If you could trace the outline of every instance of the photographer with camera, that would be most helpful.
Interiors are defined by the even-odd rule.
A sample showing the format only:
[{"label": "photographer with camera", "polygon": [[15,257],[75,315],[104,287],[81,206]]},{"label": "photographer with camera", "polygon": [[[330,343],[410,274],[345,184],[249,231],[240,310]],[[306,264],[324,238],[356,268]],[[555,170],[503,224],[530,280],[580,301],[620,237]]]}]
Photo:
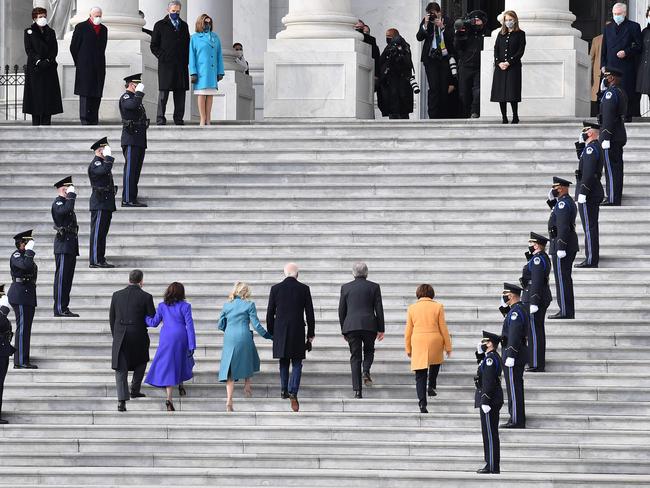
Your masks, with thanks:
[{"label": "photographer with camera", "polygon": [[380,57],[380,66],[379,79],[377,91],[378,95],[378,105],[383,116],[387,116],[391,119],[409,119],[409,114],[413,112],[413,96],[414,88],[411,81],[413,70],[413,65],[410,46],[400,35],[397,29],[391,28],[386,31],[386,39],[387,45]]},{"label": "photographer with camera", "polygon": [[452,22],[448,17],[444,16],[439,4],[431,1],[426,8],[426,14],[421,23],[416,36],[418,41],[424,41],[421,60],[424,65],[429,86],[428,97],[428,114],[430,119],[443,118],[446,105],[449,91],[449,75],[451,71],[451,65],[456,65],[455,58],[454,35]]},{"label": "photographer with camera", "polygon": [[481,66],[481,52],[484,47],[484,38],[487,16],[483,11],[475,10],[463,18],[456,21],[454,25],[455,34],[454,43],[458,59],[458,73],[459,93],[462,109],[462,118],[478,118],[480,114],[480,88]]}]

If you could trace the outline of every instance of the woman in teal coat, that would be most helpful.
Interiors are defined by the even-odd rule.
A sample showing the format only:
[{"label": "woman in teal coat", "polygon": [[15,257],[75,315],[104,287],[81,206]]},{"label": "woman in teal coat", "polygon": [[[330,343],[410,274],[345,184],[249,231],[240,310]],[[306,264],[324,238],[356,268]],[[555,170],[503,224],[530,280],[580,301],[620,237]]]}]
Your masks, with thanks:
[{"label": "woman in teal coat", "polygon": [[218,82],[223,79],[225,72],[220,38],[212,31],[213,25],[212,19],[206,14],[202,14],[196,21],[195,32],[190,38],[189,55],[189,72],[193,85],[194,94],[198,96],[198,105],[200,116],[200,125],[209,125],[213,100],[213,96],[217,94]]},{"label": "woman in teal coat", "polygon": [[224,337],[219,375],[219,381],[226,382],[227,401],[226,406],[226,411],[233,411],[233,400],[234,382],[244,378],[245,382],[244,391],[247,397],[252,396],[251,383],[251,377],[260,370],[260,361],[249,325],[252,323],[258,334],[268,340],[272,340],[272,335],[262,327],[257,314],[255,303],[248,300],[251,294],[249,285],[238,281],[229,297],[229,301],[225,303],[219,319],[218,328],[225,332]]}]

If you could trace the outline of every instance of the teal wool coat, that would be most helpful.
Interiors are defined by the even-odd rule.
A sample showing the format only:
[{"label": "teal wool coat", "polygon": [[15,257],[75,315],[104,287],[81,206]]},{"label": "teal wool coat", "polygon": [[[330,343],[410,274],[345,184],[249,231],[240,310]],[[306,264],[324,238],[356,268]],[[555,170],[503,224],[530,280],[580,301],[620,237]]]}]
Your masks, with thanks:
[{"label": "teal wool coat", "polygon": [[193,90],[208,89],[218,89],[217,76],[225,74],[221,42],[217,34],[211,32],[206,33],[196,33],[191,36],[189,50],[189,74],[198,76],[197,83],[193,84]]},{"label": "teal wool coat", "polygon": [[255,303],[237,297],[224,305],[218,324],[218,329],[224,331],[224,337],[219,376],[219,381],[227,381],[230,372],[231,378],[236,380],[248,378],[260,371],[260,361],[253,338],[253,333],[249,327],[251,323],[260,336],[271,341],[272,335],[263,328],[258,318]]}]

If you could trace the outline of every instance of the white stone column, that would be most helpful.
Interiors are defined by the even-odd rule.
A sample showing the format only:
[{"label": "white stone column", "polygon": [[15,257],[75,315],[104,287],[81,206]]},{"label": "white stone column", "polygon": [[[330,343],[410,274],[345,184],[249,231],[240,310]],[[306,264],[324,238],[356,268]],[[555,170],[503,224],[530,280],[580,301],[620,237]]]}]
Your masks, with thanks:
[{"label": "white stone column", "polygon": [[[232,48],[233,40],[233,0],[190,0],[188,7],[188,23],[190,27],[190,32],[193,33],[196,20],[201,14],[206,13],[212,18],[214,24],[213,29],[221,40],[225,71],[225,78],[218,84],[219,95],[214,98],[212,120],[250,120],[254,119],[255,104],[252,78],[244,73],[244,70],[235,63],[235,56]],[[199,115],[195,98],[192,102],[192,117],[198,119]]]},{"label": "white stone column", "polygon": [[[139,0],[139,9],[145,14],[145,28],[152,30],[156,22],[157,22],[167,15],[167,7],[170,0]],[[180,3],[182,4],[181,17],[185,20],[187,12],[186,10],[187,0],[185,0]]]},{"label": "white stone column", "polygon": [[112,40],[148,40],[148,36],[141,30],[145,23],[140,17],[138,13],[138,2],[133,0],[77,0],[77,14],[70,20],[73,26],[88,19],[90,9],[98,5],[103,11],[102,17],[104,25],[109,29],[109,38]]},{"label": "white stone column", "polygon": [[353,27],[357,19],[353,14],[351,0],[289,0],[289,14],[283,19],[286,29],[278,34],[275,39],[269,40],[265,57],[265,118],[373,118],[373,83],[372,74],[373,64],[369,46],[362,42],[363,36],[355,31]]},{"label": "white stone column", "polygon": [[[527,45],[523,60],[523,78],[522,101],[519,110],[520,116],[547,116],[588,117],[590,113],[590,95],[591,69],[587,43],[581,39],[581,32],[570,26],[576,17],[569,11],[569,0],[506,0],[506,10],[514,10],[518,15],[521,29],[526,32]],[[485,42],[485,49],[482,56],[481,93],[481,116],[496,116],[500,114],[498,104],[490,102],[490,96],[494,66],[493,49],[499,30],[497,30]]]}]

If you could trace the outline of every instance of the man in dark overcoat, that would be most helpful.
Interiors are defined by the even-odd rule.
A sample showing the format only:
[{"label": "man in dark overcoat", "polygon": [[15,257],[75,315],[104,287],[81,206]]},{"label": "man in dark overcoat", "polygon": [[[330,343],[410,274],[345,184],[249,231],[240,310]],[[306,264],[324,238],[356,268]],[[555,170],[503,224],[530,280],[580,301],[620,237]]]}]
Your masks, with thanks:
[{"label": "man in dark overcoat", "polygon": [[408,119],[413,110],[413,91],[410,82],[413,71],[413,66],[410,47],[396,29],[388,29],[386,33],[387,45],[380,57],[380,65],[379,80],[377,88],[378,106],[383,116],[387,116],[391,119]]},{"label": "man in dark overcoat", "polygon": [[155,24],[151,41],[151,51],[158,60],[158,75],[159,91],[157,115],[157,125],[166,125],[165,113],[170,91],[173,93],[174,105],[174,124],[179,125],[184,125],[185,101],[186,93],[189,89],[189,74],[188,70],[190,37],[188,24],[180,18],[181,6],[181,1],[170,1],[167,10],[169,14]]},{"label": "man in dark overcoat", "polygon": [[[315,320],[310,288],[297,280],[299,272],[297,265],[289,262],[284,269],[285,280],[273,286],[270,291],[266,320],[269,333],[273,335],[273,357],[280,360],[281,398],[290,398],[292,411],[299,411],[299,403],[297,397],[300,384],[302,368],[302,362],[305,358],[305,351],[311,349],[311,344],[315,335]],[[305,327],[307,327],[307,343],[305,339]],[[291,377],[289,377],[289,368],[291,362]]]},{"label": "man in dark overcoat", "polygon": [[[115,372],[118,401],[118,411],[126,412],[126,402],[131,398],[145,397],[140,390],[146,367],[149,360],[149,348],[150,342],[145,317],[155,315],[153,297],[142,289],[143,283],[143,273],[139,270],[132,270],[129,276],[129,286],[114,293],[112,297],[109,316],[111,332],[113,337],[112,348],[112,368]],[[129,394],[128,371],[134,371]]]},{"label": "man in dark overcoat", "polygon": [[74,61],[76,69],[74,93],[80,97],[80,120],[82,125],[98,125],[100,104],[103,93],[106,69],[105,53],[108,37],[108,29],[102,23],[102,10],[95,6],[90,12],[88,20],[80,23],[75,26],[70,46],[70,51]]}]

